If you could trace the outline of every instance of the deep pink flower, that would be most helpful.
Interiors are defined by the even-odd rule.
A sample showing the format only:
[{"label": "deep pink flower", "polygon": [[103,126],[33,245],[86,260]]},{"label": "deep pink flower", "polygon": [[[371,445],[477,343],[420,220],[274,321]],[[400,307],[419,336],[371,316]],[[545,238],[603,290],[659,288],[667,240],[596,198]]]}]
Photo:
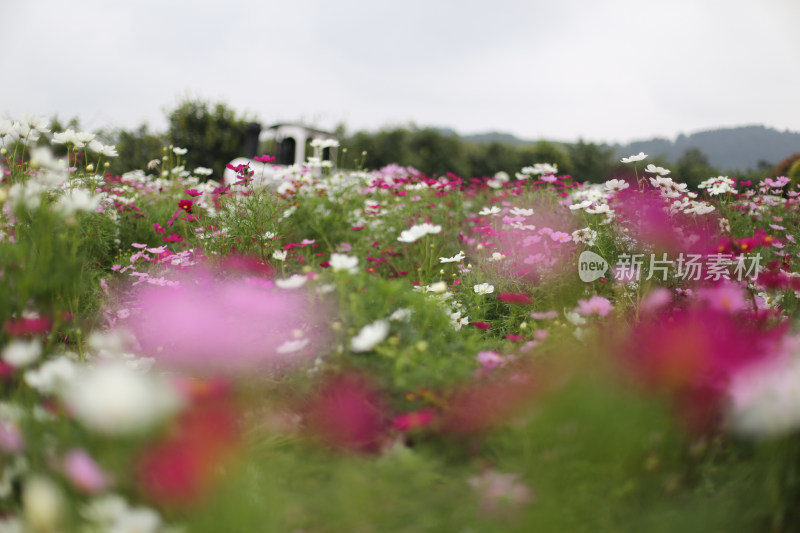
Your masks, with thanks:
[{"label": "deep pink flower", "polygon": [[181,236],[175,233],[173,233],[168,236],[163,238],[162,237],[162,241],[167,242],[180,242],[184,240]]},{"label": "deep pink flower", "polygon": [[649,390],[658,390],[671,396],[685,421],[692,430],[705,430],[716,425],[724,396],[732,376],[744,367],[775,355],[788,325],[770,328],[758,322],[753,316],[744,317],[698,307],[658,315],[637,325],[616,350],[633,375]]},{"label": "deep pink flower", "polygon": [[490,323],[478,321],[479,322],[472,322],[472,325],[477,328],[483,330],[491,328],[491,324]]},{"label": "deep pink flower", "polygon": [[435,418],[435,411],[430,408],[424,408],[419,410],[400,414],[395,417],[392,422],[393,429],[400,432],[405,432],[430,426]]},{"label": "deep pink flower", "polygon": [[274,162],[276,158],[273,156],[266,154],[262,154],[264,155],[253,157],[254,161],[265,163],[269,163]]},{"label": "deep pink flower", "polygon": [[386,410],[386,402],[375,386],[362,376],[354,374],[345,374],[327,379],[317,387],[314,395],[308,400],[304,409],[306,426],[313,436],[334,447],[365,452],[373,452],[378,451],[381,441],[387,430],[389,422]]},{"label": "deep pink flower", "polygon": [[191,213],[194,202],[191,200],[183,199],[178,201],[178,208],[186,212],[187,213]]},{"label": "deep pink flower", "polygon": [[46,317],[38,317],[36,318],[12,318],[7,320],[4,327],[6,333],[12,336],[45,335],[52,326],[52,321]]},{"label": "deep pink flower", "polygon": [[528,293],[520,293],[502,292],[497,295],[499,300],[507,303],[523,305],[528,305],[532,304],[532,299]]}]

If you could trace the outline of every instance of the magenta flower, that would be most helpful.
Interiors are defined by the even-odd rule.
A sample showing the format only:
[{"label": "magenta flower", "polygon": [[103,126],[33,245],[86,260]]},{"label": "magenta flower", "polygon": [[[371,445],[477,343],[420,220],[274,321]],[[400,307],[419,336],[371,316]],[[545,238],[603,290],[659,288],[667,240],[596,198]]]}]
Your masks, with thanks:
[{"label": "magenta flower", "polygon": [[607,316],[612,308],[611,302],[606,298],[598,296],[593,296],[587,300],[579,300],[578,304],[580,313],[586,315],[596,314],[600,316]]}]

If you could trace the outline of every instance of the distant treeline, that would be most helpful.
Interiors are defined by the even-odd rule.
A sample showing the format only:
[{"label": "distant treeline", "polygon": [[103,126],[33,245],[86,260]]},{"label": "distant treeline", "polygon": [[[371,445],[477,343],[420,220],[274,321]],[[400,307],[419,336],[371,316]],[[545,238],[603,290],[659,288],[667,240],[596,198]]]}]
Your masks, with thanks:
[{"label": "distant treeline", "polygon": [[[779,161],[760,161],[756,167],[740,172],[733,164],[713,166],[705,152],[688,142],[693,136],[673,142],[661,139],[622,146],[602,145],[590,142],[564,143],[545,141],[523,141],[507,134],[491,134],[460,137],[450,130],[417,127],[411,125],[383,129],[376,132],[359,131],[348,135],[342,125],[337,132],[341,140],[340,163],[344,168],[376,169],[391,163],[414,167],[428,174],[442,175],[451,172],[463,177],[492,176],[501,170],[512,175],[523,167],[538,163],[558,164],[559,174],[569,174],[581,181],[601,182],[613,177],[626,177],[633,174],[633,167],[619,163],[619,157],[643,151],[651,156],[641,163],[639,170],[649,163],[669,168],[675,179],[693,186],[705,179],[722,174],[749,179],[757,179],[789,168],[785,159],[780,167],[773,166]],[[224,103],[187,99],[167,112],[168,132],[152,132],[144,125],[132,130],[121,129],[102,133],[103,140],[116,145],[120,156],[112,161],[110,171],[115,172],[147,167],[149,161],[162,158],[165,144],[187,148],[184,165],[190,170],[199,166],[211,168],[218,178],[228,162],[243,154],[247,125],[252,119],[239,115]],[[730,140],[731,162],[742,141],[741,135],[728,134],[718,138]],[[754,127],[741,129],[753,134],[770,135],[775,130]],[[712,136],[707,132],[696,135],[707,143]],[[78,121],[74,119],[63,125],[78,128]],[[56,122],[54,132],[64,128]],[[781,144],[780,150],[785,152],[790,148]]]}]

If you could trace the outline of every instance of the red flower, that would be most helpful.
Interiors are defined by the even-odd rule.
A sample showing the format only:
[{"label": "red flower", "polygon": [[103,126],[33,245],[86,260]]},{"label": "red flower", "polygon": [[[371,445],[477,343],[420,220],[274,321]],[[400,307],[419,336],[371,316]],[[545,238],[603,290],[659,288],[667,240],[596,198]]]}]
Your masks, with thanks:
[{"label": "red flower", "polygon": [[491,324],[486,322],[482,322],[478,321],[480,322],[473,322],[472,325],[479,329],[483,330],[491,328]]},{"label": "red flower", "polygon": [[168,437],[145,450],[138,463],[138,482],[143,492],[153,500],[166,506],[183,507],[195,503],[210,490],[223,462],[232,458],[239,439],[236,411],[231,403],[225,399],[211,398],[199,402],[179,420],[173,432]]}]

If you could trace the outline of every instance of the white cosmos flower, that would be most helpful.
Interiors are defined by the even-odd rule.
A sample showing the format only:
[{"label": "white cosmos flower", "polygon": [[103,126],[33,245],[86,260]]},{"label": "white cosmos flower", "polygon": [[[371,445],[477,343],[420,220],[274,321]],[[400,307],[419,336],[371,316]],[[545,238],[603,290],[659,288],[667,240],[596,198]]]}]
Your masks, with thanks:
[{"label": "white cosmos flower", "polygon": [[586,208],[586,212],[593,214],[606,214],[610,215],[615,212],[606,204],[600,204],[592,208]]},{"label": "white cosmos flower", "polygon": [[521,216],[522,217],[526,217],[530,216],[534,214],[534,209],[529,209],[514,207],[510,209],[509,213],[513,216],[517,217]]},{"label": "white cosmos flower", "polygon": [[605,182],[604,186],[607,190],[612,191],[621,191],[629,188],[629,184],[625,181],[620,179],[612,179]]},{"label": "white cosmos flower", "polygon": [[0,120],[0,139],[17,132],[17,123],[11,121],[6,119],[2,119],[4,120]]},{"label": "white cosmos flower", "polygon": [[44,394],[50,394],[56,392],[74,379],[78,371],[78,367],[72,360],[65,356],[60,356],[56,358],[50,359],[42,364],[36,370],[29,370],[25,373],[24,378],[27,384],[33,388]]},{"label": "white cosmos flower", "polygon": [[461,326],[468,325],[469,321],[468,317],[461,317],[461,310],[457,310],[449,314],[451,321],[451,325],[457,332],[463,327]]},{"label": "white cosmos flower", "polygon": [[670,174],[670,170],[652,164],[648,164],[644,171],[648,173],[654,173],[663,176]]},{"label": "white cosmos flower", "polygon": [[494,286],[488,283],[478,284],[474,285],[473,289],[476,294],[489,294],[494,292]]},{"label": "white cosmos flower", "polygon": [[579,203],[570,205],[569,209],[574,211],[576,210],[585,209],[591,206],[593,202],[589,200],[585,200]]},{"label": "white cosmos flower", "polygon": [[648,157],[644,152],[640,152],[639,154],[629,156],[629,157],[622,158],[620,161],[623,163],[628,163],[635,162],[643,160]]},{"label": "white cosmos flower", "polygon": [[732,428],[738,433],[751,437],[774,437],[784,435],[800,428],[800,360],[796,357],[782,357],[749,366],[735,374],[728,389]]},{"label": "white cosmos flower", "polygon": [[27,124],[30,129],[37,130],[40,132],[45,133],[50,131],[50,126],[49,121],[46,117],[40,116],[31,115],[27,115],[23,118],[23,122]]},{"label": "white cosmos flower", "polygon": [[701,215],[710,213],[715,211],[715,207],[711,205],[704,202],[699,202],[693,201],[691,207],[684,210],[684,213]]},{"label": "white cosmos flower", "polygon": [[38,360],[42,352],[42,347],[41,342],[37,337],[29,341],[18,339],[12,340],[2,351],[1,355],[3,360],[10,365],[16,368],[26,366]]},{"label": "white cosmos flower", "polygon": [[275,285],[280,288],[285,289],[296,289],[301,287],[306,284],[307,279],[305,276],[296,274],[288,278],[275,280]]},{"label": "white cosmos flower", "polygon": [[571,232],[572,234],[572,238],[574,242],[586,244],[588,246],[593,246],[596,242],[598,236],[598,232],[588,227]]},{"label": "white cosmos flower", "polygon": [[479,213],[479,215],[483,216],[487,216],[499,214],[502,210],[498,207],[494,206],[490,207],[484,207]]},{"label": "white cosmos flower", "polygon": [[87,144],[95,139],[96,135],[93,133],[84,131],[80,131],[75,134],[77,141],[83,145]]},{"label": "white cosmos flower", "polygon": [[275,250],[272,255],[272,258],[279,261],[285,261],[287,257],[288,253],[286,250]]},{"label": "white cosmos flower", "polygon": [[70,143],[75,144],[79,143],[76,133],[73,129],[69,128],[62,132],[57,132],[53,134],[52,143],[57,144],[63,144]]},{"label": "white cosmos flower", "polygon": [[93,140],[88,144],[88,148],[94,152],[103,155],[107,157],[117,157],[118,155],[115,145],[104,145],[97,140]]},{"label": "white cosmos flower", "polygon": [[334,139],[313,139],[310,143],[312,147],[318,147],[323,149],[328,148],[339,147],[339,142]]},{"label": "white cosmos flower", "polygon": [[520,172],[524,175],[532,175],[551,174],[555,174],[558,172],[558,168],[556,164],[537,163],[532,166],[523,167]]},{"label": "white cosmos flower", "polygon": [[392,313],[389,317],[389,320],[393,320],[402,321],[406,322],[410,320],[411,314],[411,310],[407,308],[399,308]]},{"label": "white cosmos flower", "polygon": [[424,287],[424,292],[432,292],[437,294],[441,294],[447,292],[447,283],[444,281],[438,281]]},{"label": "white cosmos flower", "polygon": [[185,155],[188,151],[188,149],[179,147],[174,147],[173,149],[173,153],[175,153],[177,155]]},{"label": "white cosmos flower", "polygon": [[459,262],[463,261],[466,257],[463,251],[460,251],[459,253],[454,256],[449,258],[441,257],[439,258],[440,262],[440,263],[444,263]]},{"label": "white cosmos flower", "polygon": [[58,201],[55,207],[61,213],[65,216],[69,216],[79,211],[88,212],[96,211],[102,200],[102,196],[98,195],[92,195],[88,190],[77,188],[65,193]]},{"label": "white cosmos flower", "polygon": [[570,311],[564,310],[564,315],[567,320],[571,323],[576,326],[582,326],[586,324],[587,320],[576,311]]},{"label": "white cosmos flower", "polygon": [[389,332],[389,323],[385,320],[378,320],[361,328],[358,334],[351,339],[350,347],[351,351],[358,353],[370,351],[387,337]]},{"label": "white cosmos flower", "polygon": [[329,262],[331,268],[335,271],[346,271],[352,274],[358,273],[358,258],[344,254],[332,253]]},{"label": "white cosmos flower", "polygon": [[60,396],[77,420],[89,429],[104,435],[118,436],[135,434],[151,428],[176,412],[182,405],[181,399],[175,388],[159,377],[134,371],[123,365],[115,364],[104,364],[93,368],[83,368],[67,385],[61,392]]},{"label": "white cosmos flower", "polygon": [[309,344],[310,340],[308,339],[298,339],[285,342],[276,348],[276,352],[280,354],[284,354],[291,353],[301,350]]},{"label": "white cosmos flower", "polygon": [[8,191],[8,203],[14,208],[23,205],[30,210],[36,209],[41,203],[42,195],[47,191],[44,186],[37,182],[30,180],[24,183],[15,183]]},{"label": "white cosmos flower", "polygon": [[402,231],[397,241],[408,243],[412,243],[429,234],[437,234],[441,232],[442,227],[439,225],[434,225],[427,223],[422,223],[424,224],[415,225],[407,230]]}]

